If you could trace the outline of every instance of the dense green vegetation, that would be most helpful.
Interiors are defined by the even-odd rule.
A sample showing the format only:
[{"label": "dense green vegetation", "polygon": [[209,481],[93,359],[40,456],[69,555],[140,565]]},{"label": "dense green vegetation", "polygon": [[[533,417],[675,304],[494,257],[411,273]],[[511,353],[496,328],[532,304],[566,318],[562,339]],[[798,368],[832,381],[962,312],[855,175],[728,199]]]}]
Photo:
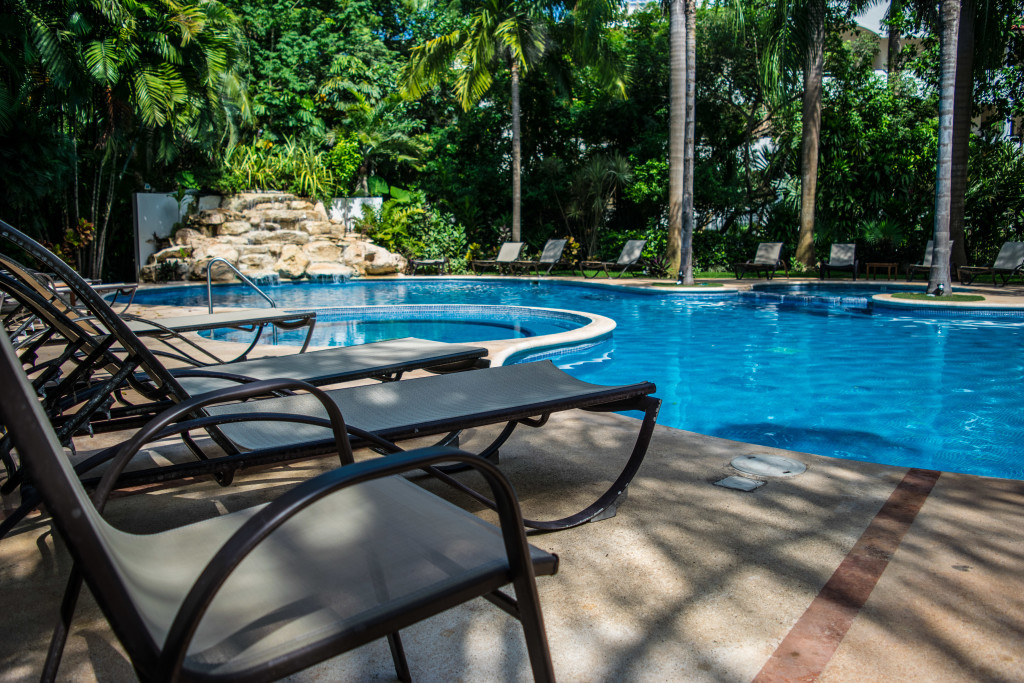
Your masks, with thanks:
[{"label": "dense green vegetation", "polygon": [[[0,0],[4,23],[0,69],[0,217],[58,246],[87,273],[126,277],[130,243],[132,191],[283,189],[322,199],[349,194],[385,194],[385,211],[364,223],[379,243],[411,255],[448,256],[462,264],[469,253],[491,254],[513,227],[512,75],[518,80],[522,236],[536,253],[548,237],[571,237],[575,255],[615,256],[625,239],[645,237],[651,262],[665,265],[668,191],[668,20],[656,4],[629,15],[604,3],[457,1],[450,4],[385,0],[177,0],[43,0],[33,3]],[[922,37],[901,53],[899,74],[878,74],[870,67],[877,43],[854,29],[847,6],[830,5],[826,18],[825,71],[814,240],[820,254],[834,241],[858,241],[861,260],[919,262],[932,231],[938,119],[938,20],[927,7],[900,20]],[[800,225],[801,59],[780,59],[777,3],[743,0],[741,24],[732,3],[709,3],[697,11],[696,103],[693,268],[705,272],[751,257],[758,241],[785,241],[791,258]],[[1004,47],[996,69],[979,54],[973,101],[984,126],[971,135],[964,217],[967,260],[988,263],[1005,239],[1024,239],[1024,154],[1018,141],[1002,138],[1003,121],[1024,114],[1024,32],[1014,29],[1014,4],[993,2],[986,16]],[[534,31],[523,46],[522,70],[510,70],[499,48],[483,82],[472,85],[451,61],[431,63],[432,76],[411,89],[410,60],[421,47],[470,35],[490,14],[511,9]]]}]

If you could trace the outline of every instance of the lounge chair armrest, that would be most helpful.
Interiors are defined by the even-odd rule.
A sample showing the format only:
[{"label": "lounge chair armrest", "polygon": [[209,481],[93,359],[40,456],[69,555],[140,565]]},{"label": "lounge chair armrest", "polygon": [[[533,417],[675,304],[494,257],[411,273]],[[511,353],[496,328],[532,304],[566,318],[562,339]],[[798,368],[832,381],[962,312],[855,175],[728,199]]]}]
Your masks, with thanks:
[{"label": "lounge chair armrest", "polygon": [[324,391],[305,382],[287,379],[267,379],[253,382],[236,387],[230,387],[202,394],[169,408],[152,419],[118,450],[100,481],[93,495],[94,504],[102,511],[103,506],[124,468],[141,447],[158,435],[170,424],[209,405],[265,395],[273,391],[289,389],[300,389],[308,392],[319,400],[327,412],[334,434],[337,448],[343,464],[352,463],[354,459],[347,434],[347,429],[339,407],[327,395]]},{"label": "lounge chair armrest", "polygon": [[274,531],[300,511],[328,495],[353,485],[443,463],[462,463],[479,472],[489,484],[495,497],[504,544],[514,575],[533,577],[533,568],[518,501],[510,483],[495,465],[475,455],[452,448],[429,447],[386,458],[359,462],[327,472],[298,485],[257,512],[225,543],[209,562],[183,601],[168,632],[158,668],[176,679],[183,665],[188,646],[205,612],[220,588],[243,559]]}]

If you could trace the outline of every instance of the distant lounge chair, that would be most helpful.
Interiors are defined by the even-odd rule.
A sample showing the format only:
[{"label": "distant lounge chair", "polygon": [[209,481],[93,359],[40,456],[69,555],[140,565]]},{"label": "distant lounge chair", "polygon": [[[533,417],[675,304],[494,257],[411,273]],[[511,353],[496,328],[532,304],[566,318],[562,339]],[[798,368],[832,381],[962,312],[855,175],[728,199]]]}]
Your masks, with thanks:
[{"label": "distant lounge chair", "polygon": [[763,272],[767,280],[772,279],[775,271],[783,268],[788,278],[788,263],[781,258],[781,253],[783,246],[783,242],[759,243],[754,259],[746,262],[733,264],[736,279],[741,279],[745,273],[753,271],[755,276]]},{"label": "distant lounge chair", "polygon": [[[178,406],[160,416],[127,443],[91,498],[74,472],[24,375],[8,340],[0,334],[0,383],[4,388],[0,418],[74,561],[43,670],[42,680],[55,680],[84,579],[141,680],[267,681],[281,678],[382,637],[387,638],[398,678],[407,682],[411,677],[399,631],[477,597],[485,597],[521,622],[533,677],[540,682],[555,680],[534,576],[556,574],[558,558],[527,543],[516,493],[494,464],[456,449],[431,448],[354,464],[342,417],[335,406],[330,418],[343,467],[302,482],[270,503],[144,536],[113,528],[101,514],[118,472],[147,441],[191,411],[191,405]],[[500,529],[396,475],[453,461],[482,474],[496,503]],[[277,380],[253,392],[271,389],[318,391],[293,381]],[[499,590],[511,583],[515,597]]]},{"label": "distant lounge chair", "polygon": [[843,244],[833,244],[831,248],[829,260],[820,264],[819,273],[819,278],[823,279],[830,276],[832,270],[843,271],[851,271],[854,280],[856,281],[859,267],[859,262],[855,256],[855,251],[856,245],[852,243],[847,243]]},{"label": "distant lounge chair", "polygon": [[477,268],[484,269],[492,267],[499,273],[504,269],[510,270],[514,262],[518,260],[524,244],[523,242],[505,242],[501,247],[496,258],[489,260],[471,260],[470,265],[476,275]]},{"label": "distant lounge chair", "polygon": [[[909,264],[907,270],[907,281],[909,282],[913,280],[916,273],[921,272],[926,274],[926,278],[931,269],[933,256],[933,240],[928,240],[925,250],[924,256],[921,264]],[[950,240],[950,247],[952,247],[953,242]]]},{"label": "distant lounge chair", "polygon": [[517,260],[512,264],[514,267],[521,268],[527,271],[532,268],[538,277],[540,276],[540,266],[548,266],[544,274],[550,274],[551,270],[561,261],[564,248],[567,242],[567,239],[552,239],[547,241],[541,255],[537,261],[527,261]]},{"label": "distant lounge chair", "polygon": [[[580,261],[579,268],[584,277],[596,277],[602,272],[610,278],[609,268],[618,269],[618,277],[622,277],[625,273],[635,269],[642,268],[641,257],[646,240],[630,240],[625,243],[617,261]],[[596,270],[599,271],[592,276],[587,275],[587,270]]]},{"label": "distant lounge chair", "polygon": [[1003,244],[995,260],[991,266],[983,267],[973,267],[963,266],[958,269],[958,278],[963,285],[970,285],[978,276],[992,274],[993,285],[998,286],[997,276],[1002,279],[1004,287],[1012,277],[1021,273],[1024,266],[1024,242],[1012,242],[1008,241]]}]

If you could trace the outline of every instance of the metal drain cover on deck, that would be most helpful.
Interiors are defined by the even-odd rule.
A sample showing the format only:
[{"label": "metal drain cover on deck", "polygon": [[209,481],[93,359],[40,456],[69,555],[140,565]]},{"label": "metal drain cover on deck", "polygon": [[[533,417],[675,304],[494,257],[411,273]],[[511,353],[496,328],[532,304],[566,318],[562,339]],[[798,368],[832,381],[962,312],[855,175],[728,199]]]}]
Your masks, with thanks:
[{"label": "metal drain cover on deck", "polygon": [[734,458],[731,462],[732,467],[744,473],[760,476],[789,477],[798,475],[806,471],[806,465],[796,460],[782,456],[767,454],[753,454]]},{"label": "metal drain cover on deck", "polygon": [[766,482],[734,475],[715,482],[714,485],[730,489],[747,492],[752,491],[764,485]]}]

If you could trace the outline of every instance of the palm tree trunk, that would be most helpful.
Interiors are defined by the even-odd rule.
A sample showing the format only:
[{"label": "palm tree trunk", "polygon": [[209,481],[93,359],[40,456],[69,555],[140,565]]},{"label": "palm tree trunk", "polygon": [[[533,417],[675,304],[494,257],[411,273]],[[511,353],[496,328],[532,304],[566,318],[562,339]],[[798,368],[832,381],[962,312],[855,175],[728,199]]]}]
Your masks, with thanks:
[{"label": "palm tree trunk", "polygon": [[669,164],[669,218],[666,254],[671,272],[679,273],[682,264],[681,260],[683,213],[685,136],[686,72],[685,15],[684,0],[670,0],[669,7],[670,35],[670,59]]},{"label": "palm tree trunk", "polygon": [[[887,78],[892,82],[894,76],[898,75],[900,68],[900,58],[902,50],[902,32],[900,27],[890,26],[888,30],[888,40],[887,47],[888,51]],[[890,0],[889,19],[893,22],[901,22],[903,13],[901,0]]]},{"label": "palm tree trunk", "polygon": [[521,241],[521,137],[519,80],[520,74],[519,64],[514,60],[510,60],[511,78],[511,104],[512,126],[512,241],[517,242]]},{"label": "palm tree trunk", "polygon": [[692,261],[692,244],[694,227],[695,119],[695,55],[696,51],[695,28],[695,15],[696,9],[695,0],[685,0],[686,52],[686,91],[684,145],[684,171],[680,267],[683,285],[694,285]]},{"label": "palm tree trunk", "polygon": [[796,259],[811,267],[815,262],[814,239],[816,188],[820,137],[825,26],[825,0],[809,0],[806,12],[807,30],[807,49],[805,63],[802,120],[801,171],[801,204],[800,225],[796,255]]},{"label": "palm tree trunk", "polygon": [[928,287],[928,292],[933,292],[941,286],[946,293],[950,288],[950,214],[953,156],[953,125],[957,68],[956,61],[960,14],[960,0],[942,0],[940,7],[940,66],[941,70],[940,85],[937,173],[935,191],[935,217],[933,239],[934,247]]},{"label": "palm tree trunk", "polygon": [[952,253],[952,263],[956,266],[967,266],[966,243],[964,225],[964,213],[967,182],[970,131],[972,126],[975,7],[975,0],[962,0],[956,51],[956,74],[954,94],[950,213],[949,235]]}]

